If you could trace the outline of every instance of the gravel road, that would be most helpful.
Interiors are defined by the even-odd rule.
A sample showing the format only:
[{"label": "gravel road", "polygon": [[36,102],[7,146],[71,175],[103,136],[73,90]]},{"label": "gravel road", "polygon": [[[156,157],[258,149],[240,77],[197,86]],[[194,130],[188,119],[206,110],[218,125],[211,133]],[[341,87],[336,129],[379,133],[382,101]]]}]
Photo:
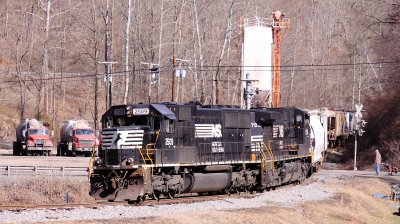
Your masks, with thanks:
[{"label": "gravel road", "polygon": [[49,156],[51,157],[43,156],[13,156],[4,152],[3,154],[0,154],[0,166],[55,166],[59,167],[63,166],[68,167],[88,167],[89,162],[91,157],[65,157]]}]

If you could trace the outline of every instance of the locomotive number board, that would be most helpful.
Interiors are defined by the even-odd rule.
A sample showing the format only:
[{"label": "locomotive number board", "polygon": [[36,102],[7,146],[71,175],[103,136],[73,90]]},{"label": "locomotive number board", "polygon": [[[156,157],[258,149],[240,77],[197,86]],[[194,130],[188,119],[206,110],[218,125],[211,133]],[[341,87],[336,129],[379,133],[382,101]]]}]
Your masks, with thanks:
[{"label": "locomotive number board", "polygon": [[148,108],[134,108],[132,112],[133,115],[149,115],[150,112]]}]

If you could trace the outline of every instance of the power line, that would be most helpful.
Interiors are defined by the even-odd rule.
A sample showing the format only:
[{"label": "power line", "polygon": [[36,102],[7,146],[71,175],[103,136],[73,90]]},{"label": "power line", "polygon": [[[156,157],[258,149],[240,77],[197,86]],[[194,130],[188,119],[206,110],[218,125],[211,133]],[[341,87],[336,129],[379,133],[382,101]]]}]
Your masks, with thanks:
[{"label": "power line", "polygon": [[[286,65],[280,66],[287,69],[280,69],[280,71],[285,72],[294,72],[328,71],[339,71],[352,70],[355,68],[353,67],[331,68],[334,66],[361,66],[372,65],[372,67],[383,69],[390,68],[395,68],[400,67],[400,61],[388,61],[386,62],[375,62],[369,63],[365,62],[361,63],[345,64],[328,64],[330,65],[318,64],[314,65],[310,64],[296,65]],[[218,71],[231,72],[235,72],[244,71],[248,72],[269,71],[274,71],[273,66],[250,66],[230,65],[218,66],[210,65],[202,66],[203,70],[199,65],[197,71],[214,72]],[[87,74],[78,73],[74,75],[69,75],[56,77],[40,78],[25,80],[8,80],[0,81],[0,84],[7,83],[32,82],[39,81],[69,80],[69,81],[80,81],[81,79],[92,78],[96,77],[96,74],[91,73]],[[137,69],[126,71],[120,71],[109,73],[115,75],[125,75],[127,71],[130,73],[139,72],[139,74],[142,72],[150,72],[150,70],[146,68],[147,69]],[[159,68],[158,73],[169,72],[172,66],[165,66]],[[0,75],[4,77],[9,75],[4,72]],[[61,73],[50,73],[49,76],[56,74],[61,76]],[[98,78],[104,76],[104,74],[97,74]],[[182,67],[192,67],[189,65],[183,65]],[[39,74],[36,72],[32,72],[32,74]],[[79,78],[79,80],[71,80],[72,79],[76,79]],[[371,66],[367,67],[370,68]],[[245,69],[250,68],[252,69]]]},{"label": "power line", "polygon": [[[368,63],[370,62],[351,63],[345,63],[325,64],[304,64],[284,65],[280,65],[280,67],[292,68],[293,67],[324,67],[343,66],[348,66],[367,65],[373,65],[392,64],[400,64],[400,61],[383,61],[381,62],[374,62]],[[274,67],[273,65],[269,66],[268,65],[258,66],[251,66],[231,65],[226,65],[222,66],[214,65],[206,65],[202,67],[269,67],[273,68]]]}]

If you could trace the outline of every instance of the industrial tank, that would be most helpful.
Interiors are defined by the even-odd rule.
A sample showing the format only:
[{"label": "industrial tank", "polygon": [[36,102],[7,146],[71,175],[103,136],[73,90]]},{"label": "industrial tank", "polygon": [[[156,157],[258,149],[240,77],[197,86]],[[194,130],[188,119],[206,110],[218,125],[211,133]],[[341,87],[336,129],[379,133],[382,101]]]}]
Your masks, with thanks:
[{"label": "industrial tank", "polygon": [[62,126],[61,127],[60,134],[60,138],[61,142],[72,142],[73,140],[74,135],[73,134],[73,130],[78,129],[91,129],[91,128],[86,120],[71,120],[64,122]]},{"label": "industrial tank", "polygon": [[27,129],[37,128],[38,129],[43,129],[45,128],[41,122],[35,119],[25,119],[25,121],[23,121],[17,126],[16,131],[16,138],[18,142],[25,142],[27,137],[26,134]]}]

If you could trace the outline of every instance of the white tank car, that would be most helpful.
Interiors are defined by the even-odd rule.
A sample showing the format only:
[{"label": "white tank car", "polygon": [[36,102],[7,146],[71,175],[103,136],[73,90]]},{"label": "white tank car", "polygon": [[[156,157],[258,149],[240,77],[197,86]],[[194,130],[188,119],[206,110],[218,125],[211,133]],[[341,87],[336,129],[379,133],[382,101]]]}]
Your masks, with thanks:
[{"label": "white tank car", "polygon": [[76,129],[89,129],[90,127],[87,121],[83,120],[71,120],[64,122],[62,126],[61,127],[60,136],[61,142],[72,142],[73,140],[73,130]]},{"label": "white tank car", "polygon": [[35,119],[24,119],[26,120],[22,122],[17,126],[16,131],[16,138],[18,142],[25,142],[26,140],[26,130],[30,128],[44,128],[43,124],[39,121]]},{"label": "white tank car", "polygon": [[311,137],[313,141],[314,152],[313,157],[313,163],[322,163],[323,159],[323,157],[327,149],[328,145],[327,133],[325,128],[323,126],[321,120],[324,118],[320,116],[320,112],[317,110],[313,111],[309,111],[310,116],[311,136]]}]

